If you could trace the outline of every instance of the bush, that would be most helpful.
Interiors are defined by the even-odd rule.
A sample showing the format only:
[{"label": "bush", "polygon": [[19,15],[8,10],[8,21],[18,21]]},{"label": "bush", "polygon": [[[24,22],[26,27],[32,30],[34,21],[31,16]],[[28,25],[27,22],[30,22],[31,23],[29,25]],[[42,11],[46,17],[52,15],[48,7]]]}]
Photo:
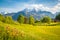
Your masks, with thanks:
[{"label": "bush", "polygon": [[10,26],[5,27],[1,26],[0,27],[0,40],[22,40],[25,35],[20,31],[19,31],[15,28],[10,28]]}]

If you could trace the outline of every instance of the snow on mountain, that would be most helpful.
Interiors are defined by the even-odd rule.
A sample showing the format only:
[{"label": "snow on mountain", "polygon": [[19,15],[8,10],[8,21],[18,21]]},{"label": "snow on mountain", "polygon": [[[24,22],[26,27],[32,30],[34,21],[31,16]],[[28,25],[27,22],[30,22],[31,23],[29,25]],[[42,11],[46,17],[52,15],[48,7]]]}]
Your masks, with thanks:
[{"label": "snow on mountain", "polygon": [[26,8],[25,9],[16,13],[9,13],[4,15],[8,16],[6,15],[11,16],[13,16],[11,17],[15,20],[17,20],[18,16],[21,14],[27,17],[30,17],[28,16],[33,15],[34,18],[40,20],[40,18],[45,17],[43,16],[48,16],[52,18],[56,17],[55,16],[55,15],[48,11],[42,11],[41,9],[31,8],[33,9]]}]

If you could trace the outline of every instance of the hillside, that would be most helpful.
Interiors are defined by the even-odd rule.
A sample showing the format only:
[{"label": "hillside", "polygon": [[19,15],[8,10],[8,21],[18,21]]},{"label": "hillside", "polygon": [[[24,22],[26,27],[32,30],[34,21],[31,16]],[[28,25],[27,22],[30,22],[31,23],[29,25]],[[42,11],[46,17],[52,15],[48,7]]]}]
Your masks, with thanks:
[{"label": "hillside", "polygon": [[[14,39],[14,40],[60,40],[60,26],[33,26],[33,25],[29,25],[29,24],[6,24],[6,23],[2,23],[2,22],[0,22],[0,35],[2,33],[3,34],[3,37],[2,37],[2,35],[0,37],[2,37],[4,39],[4,35],[6,31],[6,33],[9,33],[5,35],[6,36],[6,38],[9,38],[4,40],[8,40],[9,39],[9,40],[13,40]],[[13,33],[13,35],[11,35]],[[6,35],[8,35],[7,37]],[[3,24],[3,25],[2,24]],[[7,29],[6,29],[7,28]],[[6,30],[7,30],[7,31]],[[3,32],[2,31],[3,31]],[[10,35],[10,36],[9,36]],[[1,40],[1,39],[0,39]]]}]

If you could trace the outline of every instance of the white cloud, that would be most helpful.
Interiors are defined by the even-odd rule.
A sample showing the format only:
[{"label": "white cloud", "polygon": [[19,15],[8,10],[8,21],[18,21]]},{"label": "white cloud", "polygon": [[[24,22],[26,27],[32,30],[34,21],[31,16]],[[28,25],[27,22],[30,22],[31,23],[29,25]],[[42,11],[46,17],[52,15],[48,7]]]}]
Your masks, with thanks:
[{"label": "white cloud", "polygon": [[25,8],[0,8],[0,12],[9,12],[7,13],[17,12],[23,10]]},{"label": "white cloud", "polygon": [[55,12],[59,12],[60,10],[60,3],[57,4],[57,5],[50,9],[52,10],[49,11]]},{"label": "white cloud", "polygon": [[9,8],[1,8],[0,11],[3,12],[10,12],[8,13],[16,11],[15,9]]},{"label": "white cloud", "polygon": [[20,8],[20,6],[15,8],[0,8],[0,11],[13,12],[17,12],[22,10],[26,8],[33,9],[34,8],[38,11],[40,8],[43,12],[43,10],[52,12],[53,14],[57,12],[60,12],[60,5],[59,7],[60,4],[60,3],[59,3],[53,7],[51,8],[47,7],[42,4],[26,4],[24,3],[23,7]]},{"label": "white cloud", "polygon": [[29,9],[35,8],[37,11],[39,9],[52,12],[53,14],[60,11],[60,5],[59,7],[60,3],[58,3],[58,4],[51,8],[45,6],[41,4],[32,4],[28,5],[30,4],[25,5],[26,7],[27,8],[31,8]]}]

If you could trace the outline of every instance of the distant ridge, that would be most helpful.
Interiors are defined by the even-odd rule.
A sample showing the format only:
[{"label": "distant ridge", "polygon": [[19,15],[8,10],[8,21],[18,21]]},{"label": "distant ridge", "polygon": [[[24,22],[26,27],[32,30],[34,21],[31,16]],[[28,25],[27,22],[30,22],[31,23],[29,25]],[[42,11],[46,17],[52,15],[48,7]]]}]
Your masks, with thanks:
[{"label": "distant ridge", "polygon": [[28,16],[33,15],[34,18],[38,20],[41,20],[39,19],[45,16],[48,16],[52,18],[55,18],[56,14],[52,14],[51,12],[47,11],[43,11],[39,9],[39,10],[34,9],[36,8],[30,9],[27,8],[23,10],[16,13],[8,13],[3,16],[13,16],[11,17],[15,20],[17,20],[18,16],[21,14],[27,17],[30,17]]}]

